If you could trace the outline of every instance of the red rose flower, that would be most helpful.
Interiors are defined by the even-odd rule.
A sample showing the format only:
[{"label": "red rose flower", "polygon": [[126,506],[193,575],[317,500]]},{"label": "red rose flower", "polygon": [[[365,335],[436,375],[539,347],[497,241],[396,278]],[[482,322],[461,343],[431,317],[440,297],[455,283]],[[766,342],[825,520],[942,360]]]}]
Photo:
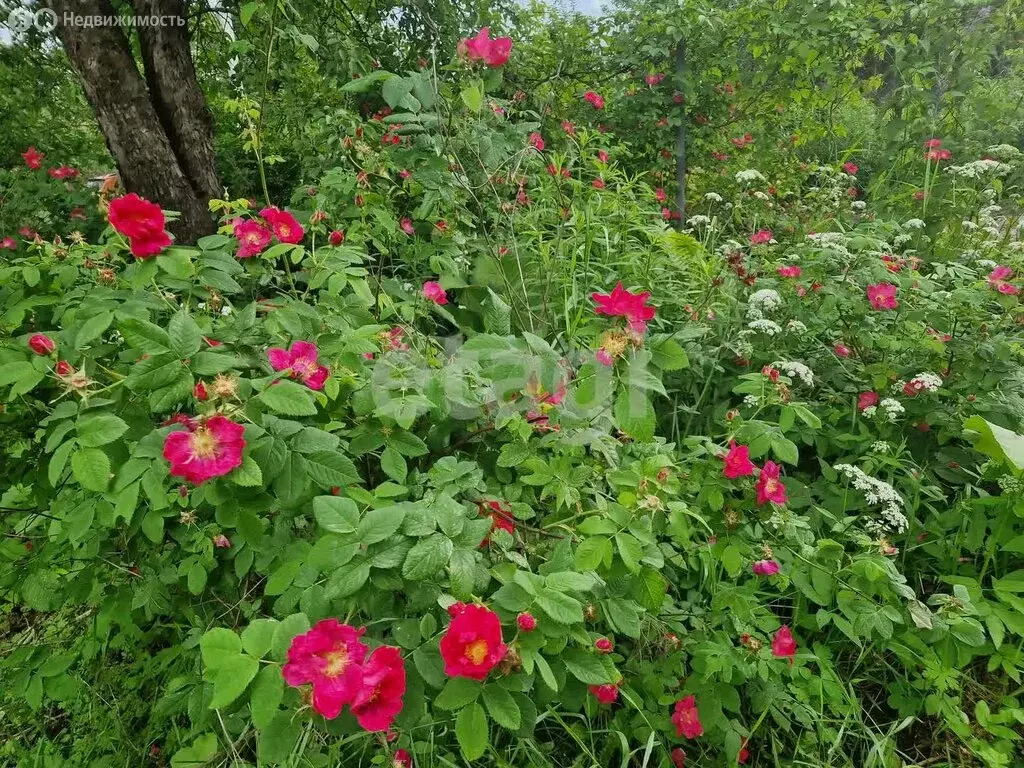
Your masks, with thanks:
[{"label": "red rose flower", "polygon": [[489,27],[483,27],[475,37],[463,39],[458,46],[458,53],[471,63],[481,62],[490,68],[500,67],[505,64],[512,48],[513,42],[511,37],[489,38]]},{"label": "red rose flower", "polygon": [[673,714],[671,716],[671,720],[676,729],[677,736],[682,736],[688,739],[697,738],[703,734],[703,728],[696,705],[695,696],[690,695],[676,702]]},{"label": "red rose flower", "polygon": [[[332,719],[338,716],[345,705],[351,703],[359,692],[363,682],[363,662],[368,647],[359,639],[365,630],[342,624],[333,618],[320,621],[309,631],[294,638],[287,652],[287,660],[282,669],[282,674],[288,685],[295,687],[312,684],[312,707],[325,718]],[[402,687],[404,692],[404,669]]]},{"label": "red rose flower", "polygon": [[650,292],[643,292],[634,294],[624,289],[621,280],[610,294],[593,293],[592,298],[596,304],[595,314],[601,315],[626,317],[631,328],[641,333],[646,332],[647,322],[655,316],[656,308],[647,304]]},{"label": "red rose flower", "polygon": [[889,310],[898,308],[898,302],[896,298],[897,290],[897,286],[887,283],[872,284],[867,287],[867,296],[873,309],[877,310]]},{"label": "red rose flower", "polygon": [[723,457],[724,461],[723,473],[726,478],[733,479],[740,477],[752,475],[756,466],[749,460],[749,448],[745,445],[737,445],[735,441],[730,441],[730,445],[728,453]]},{"label": "red rose flower", "polygon": [[797,648],[797,644],[788,626],[782,626],[773,637],[771,645],[773,656],[777,658],[788,658],[792,665]]},{"label": "red rose flower", "polygon": [[454,617],[440,642],[440,652],[445,664],[445,673],[452,677],[466,677],[477,680],[483,680],[492,668],[504,658],[508,649],[502,641],[502,630],[498,616],[483,605],[465,605]]},{"label": "red rose flower", "polygon": [[187,430],[168,433],[164,443],[163,456],[170,464],[170,475],[182,477],[197,485],[215,477],[224,475],[242,464],[242,452],[246,444],[244,437],[244,427],[219,414],[204,419],[194,420],[185,417],[185,422],[180,422]]},{"label": "red rose flower", "polygon": [[237,219],[233,226],[233,233],[238,242],[239,246],[237,253],[237,258],[249,258],[262,252],[270,243],[273,233],[257,221]]},{"label": "red rose flower", "polygon": [[322,389],[329,374],[329,369],[318,363],[318,349],[316,345],[310,342],[302,341],[296,341],[286,350],[282,348],[270,348],[267,352],[268,359],[274,371],[288,371],[291,377],[298,379],[311,389],[316,390]]},{"label": "red rose flower", "polygon": [[600,685],[590,685],[588,689],[591,694],[595,696],[599,703],[604,704],[613,704],[617,699],[619,695],[619,689],[617,684],[602,684]]},{"label": "red rose flower", "polygon": [[30,146],[22,155],[26,166],[32,170],[39,170],[41,167],[42,159],[46,156],[39,152],[38,152],[34,146]]},{"label": "red rose flower", "polygon": [[297,244],[301,242],[305,233],[303,228],[291,213],[280,209],[274,206],[270,206],[260,211],[260,216],[273,231],[276,238],[283,243]]},{"label": "red rose flower", "polygon": [[780,467],[770,460],[765,463],[761,471],[756,485],[757,499],[757,505],[763,505],[769,502],[780,505],[786,503],[787,499],[786,489],[780,479]]},{"label": "red rose flower", "polygon": [[362,681],[351,703],[352,712],[360,726],[366,730],[374,732],[387,731],[403,706],[402,698],[406,689],[406,675],[404,661],[398,648],[383,645],[373,651],[362,666]]},{"label": "red rose flower", "polygon": [[602,637],[597,639],[594,644],[595,649],[602,654],[607,654],[612,652],[613,648],[613,644],[610,639]]}]

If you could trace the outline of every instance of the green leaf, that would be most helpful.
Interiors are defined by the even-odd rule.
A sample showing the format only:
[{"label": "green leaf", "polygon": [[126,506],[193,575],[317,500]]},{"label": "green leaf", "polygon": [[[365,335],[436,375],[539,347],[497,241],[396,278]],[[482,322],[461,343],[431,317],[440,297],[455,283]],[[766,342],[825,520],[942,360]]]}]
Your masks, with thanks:
[{"label": "green leaf", "polygon": [[358,507],[352,499],[332,496],[318,496],[313,499],[313,511],[319,525],[327,531],[343,534],[354,533],[360,525]]},{"label": "green leaf", "polygon": [[559,685],[546,659],[539,653],[535,653],[534,658],[535,666],[546,686],[557,693]]},{"label": "green leaf", "polygon": [[241,634],[241,641],[243,649],[255,658],[262,658],[270,651],[274,633],[279,623],[276,619],[264,618],[254,619]]},{"label": "green leaf", "polygon": [[474,81],[463,88],[460,94],[461,99],[466,106],[473,112],[478,112],[482,108],[484,95],[483,92],[482,83],[478,81]]},{"label": "green leaf", "polygon": [[476,555],[474,551],[466,549],[456,549],[452,554],[450,562],[450,584],[452,593],[457,597],[468,598],[472,595],[476,574]]},{"label": "green leaf", "polygon": [[101,450],[97,448],[85,448],[76,451],[71,457],[72,472],[77,482],[88,491],[104,492],[107,488],[111,471],[110,461],[107,455]]},{"label": "green leaf", "polygon": [[496,685],[488,685],[483,692],[483,700],[488,712],[493,720],[501,726],[510,730],[517,730],[521,725],[521,716],[519,708],[508,691]]},{"label": "green leaf", "polygon": [[282,619],[275,629],[271,646],[271,653],[273,658],[279,661],[284,661],[287,650],[295,636],[307,632],[310,628],[310,621],[304,613],[294,613]]},{"label": "green leaf", "polygon": [[250,697],[250,708],[253,724],[258,728],[265,728],[271,723],[278,713],[284,692],[284,682],[281,672],[281,668],[277,665],[266,665],[260,669],[253,684]]},{"label": "green leaf", "polygon": [[613,682],[610,678],[608,670],[602,660],[596,654],[577,649],[571,649],[564,652],[561,657],[569,672],[580,681],[588,685],[595,685]]},{"label": "green leaf", "polygon": [[667,587],[666,581],[658,571],[645,566],[636,580],[636,588],[634,592],[641,605],[649,611],[657,611],[663,603]]},{"label": "green leaf", "polygon": [[199,562],[194,562],[190,568],[187,575],[187,585],[189,592],[195,595],[201,594],[205,588],[208,578],[208,574],[203,565]]},{"label": "green leaf", "polygon": [[308,416],[317,414],[317,408],[313,398],[308,388],[288,380],[279,380],[267,386],[260,395],[260,399],[274,412],[292,416]]},{"label": "green leaf", "polygon": [[251,456],[246,455],[243,458],[242,464],[235,470],[231,474],[230,478],[232,482],[240,486],[249,487],[258,487],[263,485],[262,469]]},{"label": "green leaf", "polygon": [[187,311],[181,310],[174,315],[169,322],[168,333],[173,351],[182,359],[189,358],[201,349],[202,341],[202,335],[201,330]]},{"label": "green leaf", "polygon": [[603,536],[592,536],[583,540],[577,548],[575,559],[576,567],[581,571],[596,570],[604,563],[610,561],[612,554],[612,545],[610,540]]},{"label": "green leaf", "polygon": [[322,452],[317,452],[306,457],[307,472],[311,480],[319,486],[328,488],[339,487],[359,483],[361,480],[353,462],[348,458],[338,453]]},{"label": "green leaf", "polygon": [[228,660],[223,661],[216,670],[213,679],[214,693],[209,705],[209,709],[220,709],[237,699],[248,686],[259,670],[259,661],[247,655],[238,655]]},{"label": "green leaf", "polygon": [[173,278],[180,280],[186,280],[191,277],[194,271],[191,255],[194,251],[188,249],[172,247],[162,252],[155,260],[158,267]]},{"label": "green leaf", "polygon": [[221,627],[209,629],[200,639],[200,648],[203,662],[206,666],[214,669],[220,666],[226,660],[242,653],[242,641],[237,634],[229,629]]},{"label": "green leaf", "polygon": [[411,581],[426,579],[435,576],[448,564],[454,548],[451,540],[442,534],[435,533],[419,541],[409,552],[404,562],[402,571],[403,577]]},{"label": "green leaf", "polygon": [[268,579],[264,588],[265,594],[272,596],[281,595],[289,588],[302,567],[302,561],[296,560],[286,562],[275,570]]},{"label": "green leaf", "polygon": [[1006,463],[1019,474],[1024,470],[1024,436],[1018,434],[986,420],[979,416],[973,416],[965,420],[964,425],[965,429],[969,431],[968,436],[972,441],[975,449],[995,459]]},{"label": "green leaf", "polygon": [[640,562],[644,554],[643,547],[639,541],[631,535],[626,533],[620,533],[615,536],[616,545],[620,556],[628,570],[634,573],[638,573],[641,567]]},{"label": "green leaf", "polygon": [[617,397],[614,406],[614,416],[617,427],[636,442],[647,442],[653,439],[656,423],[656,416],[653,406],[650,401],[639,389],[624,389]]},{"label": "green leaf", "polygon": [[632,601],[616,597],[604,599],[602,603],[607,620],[615,631],[632,638],[639,638],[641,629],[639,607]]},{"label": "green leaf", "polygon": [[482,706],[478,703],[473,703],[462,710],[456,719],[455,731],[461,749],[466,759],[471,761],[479,759],[486,752],[489,739],[487,716]]},{"label": "green leaf", "polygon": [[482,685],[478,681],[463,677],[454,677],[448,679],[444,687],[432,702],[439,709],[450,711],[461,709],[478,698],[482,690]]},{"label": "green leaf", "polygon": [[799,460],[799,453],[798,448],[795,443],[785,438],[772,440],[772,452],[779,460],[792,465],[796,465]]},{"label": "green leaf", "polygon": [[371,566],[370,562],[365,560],[353,560],[348,563],[336,569],[329,580],[325,588],[325,594],[327,598],[332,600],[347,597],[358,591],[368,580]]},{"label": "green leaf", "polygon": [[539,591],[535,599],[538,606],[546,614],[555,621],[565,625],[583,622],[583,613],[582,604],[576,599],[550,589],[545,588]]},{"label": "green leaf", "polygon": [[365,545],[373,544],[388,538],[400,528],[405,518],[406,512],[404,507],[397,505],[369,510],[358,523],[357,535],[360,542]]},{"label": "green leaf", "polygon": [[214,758],[218,752],[218,742],[216,736],[211,733],[205,733],[195,739],[190,746],[178,750],[171,758],[171,768],[201,768]]},{"label": "green leaf", "polygon": [[665,371],[671,371],[689,368],[689,360],[687,354],[680,344],[670,337],[660,340],[653,337],[651,341],[652,363]]},{"label": "green leaf", "polygon": [[411,92],[413,85],[411,80],[397,76],[394,76],[387,79],[384,83],[382,90],[382,97],[389,106],[393,108],[397,107],[403,100],[405,96]]},{"label": "green leaf", "polygon": [[399,483],[404,483],[407,475],[407,464],[404,458],[398,451],[388,447],[380,455],[381,469],[391,478]]},{"label": "green leaf", "polygon": [[375,70],[361,77],[351,80],[343,85],[340,90],[345,93],[362,93],[368,91],[379,81],[394,77],[394,74],[384,70]]},{"label": "green leaf", "polygon": [[150,354],[168,353],[171,349],[170,338],[165,330],[150,322],[130,317],[119,324],[118,329],[128,344],[138,350]]},{"label": "green leaf", "polygon": [[102,312],[97,314],[85,321],[76,334],[74,344],[75,349],[80,349],[100,336],[108,329],[113,320],[113,314],[109,312]]}]

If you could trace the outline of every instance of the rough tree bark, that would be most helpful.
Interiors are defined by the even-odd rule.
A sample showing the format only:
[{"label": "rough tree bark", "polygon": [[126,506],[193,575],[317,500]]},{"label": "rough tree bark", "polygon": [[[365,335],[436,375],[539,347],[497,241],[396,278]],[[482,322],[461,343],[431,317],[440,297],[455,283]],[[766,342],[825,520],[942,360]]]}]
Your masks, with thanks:
[{"label": "rough tree bark", "polygon": [[[186,26],[139,27],[139,37],[149,89],[137,67],[124,28],[116,25],[76,25],[63,23],[65,14],[110,18],[117,15],[109,0],[52,0],[51,5],[58,15],[57,32],[81,80],[87,98],[95,114],[125,188],[180,214],[182,218],[170,227],[179,242],[190,242],[216,230],[207,203],[219,190],[212,149],[212,123],[195,76]],[[183,0],[134,0],[138,15],[182,15]]]}]

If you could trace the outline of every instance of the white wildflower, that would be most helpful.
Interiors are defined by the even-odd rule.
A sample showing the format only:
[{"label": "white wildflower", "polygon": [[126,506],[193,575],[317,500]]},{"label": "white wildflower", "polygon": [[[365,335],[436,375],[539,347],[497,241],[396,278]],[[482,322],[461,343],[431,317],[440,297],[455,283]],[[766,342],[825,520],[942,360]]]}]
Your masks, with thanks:
[{"label": "white wildflower", "polygon": [[913,218],[915,219],[910,219],[903,223],[905,227],[919,230],[925,228],[925,223],[922,219]]},{"label": "white wildflower", "polygon": [[1022,154],[1021,150],[1014,146],[1006,144],[999,144],[987,148],[986,153],[994,157],[1006,160],[1014,160],[1020,158]]},{"label": "white wildflower", "polygon": [[757,407],[759,403],[759,399],[757,395],[751,394],[745,396],[743,402],[744,405],[752,407]]},{"label": "white wildflower", "polygon": [[762,201],[770,202],[770,197],[765,193],[759,190],[754,192],[754,197]]},{"label": "white wildflower", "polygon": [[878,453],[885,454],[890,452],[890,448],[889,444],[885,441],[875,441],[870,447],[870,452],[874,453]]},{"label": "white wildflower", "polygon": [[873,418],[877,411],[877,406],[869,406],[864,408],[862,412],[866,418]]},{"label": "white wildflower", "polygon": [[781,306],[782,301],[780,296],[775,290],[769,289],[762,289],[755,292],[748,297],[748,301],[747,318],[751,320],[763,318],[765,314],[771,314]]},{"label": "white wildflower", "polygon": [[880,401],[879,406],[883,411],[887,420],[891,422],[896,420],[899,416],[905,413],[905,409],[897,400],[890,398],[885,398]]},{"label": "white wildflower", "polygon": [[866,202],[857,200],[851,203],[851,209],[855,211],[861,211],[865,210],[867,206]]},{"label": "white wildflower", "polygon": [[778,324],[771,320],[767,319],[755,319],[748,323],[747,327],[753,330],[770,336],[774,336],[782,333],[782,329]]},{"label": "white wildflower", "polygon": [[753,169],[747,169],[736,173],[735,178],[738,183],[762,182],[766,181],[765,177],[758,171]]},{"label": "white wildflower", "polygon": [[893,242],[894,246],[899,247],[912,240],[912,236],[906,233],[902,233],[895,236]]},{"label": "white wildflower", "polygon": [[853,488],[863,492],[866,500],[869,504],[881,506],[881,519],[870,521],[865,527],[876,533],[887,531],[899,534],[907,529],[908,521],[901,509],[906,506],[902,498],[890,484],[866,474],[860,468],[847,464],[836,464],[834,469],[852,479]]},{"label": "white wildflower", "polygon": [[787,330],[793,333],[800,334],[807,334],[807,327],[801,320],[794,319],[787,322]]},{"label": "white wildflower", "polygon": [[782,371],[789,377],[798,379],[807,386],[814,387],[814,373],[809,367],[802,363],[797,361],[775,361],[770,365]]},{"label": "white wildflower", "polygon": [[688,224],[695,226],[709,224],[711,220],[708,216],[704,215],[696,215],[688,217]]},{"label": "white wildflower", "polygon": [[965,220],[961,222],[961,224],[963,229],[967,231],[974,231],[978,229],[978,224],[972,221]]},{"label": "white wildflower", "polygon": [[719,203],[723,201],[722,196],[714,192],[709,192],[704,194],[703,199],[706,201]]}]

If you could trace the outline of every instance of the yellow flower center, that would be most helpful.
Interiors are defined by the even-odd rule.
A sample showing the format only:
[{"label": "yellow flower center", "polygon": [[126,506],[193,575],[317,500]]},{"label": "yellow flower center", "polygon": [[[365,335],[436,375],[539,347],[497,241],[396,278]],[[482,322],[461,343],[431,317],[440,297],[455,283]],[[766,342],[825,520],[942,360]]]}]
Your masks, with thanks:
[{"label": "yellow flower center", "polygon": [[279,225],[278,230],[279,228],[279,235],[278,239],[281,239],[290,236],[291,230],[289,226],[285,225]]},{"label": "yellow flower center", "polygon": [[190,438],[190,447],[193,454],[196,458],[205,459],[214,457],[216,454],[218,443],[214,435],[205,427],[199,427],[192,434]]},{"label": "yellow flower center", "polygon": [[779,487],[779,484],[776,480],[772,479],[768,479],[765,483],[764,487],[766,494],[775,494]]},{"label": "yellow flower center", "polygon": [[486,641],[482,639],[478,639],[468,644],[465,648],[464,655],[473,665],[481,665],[488,654],[488,645]]},{"label": "yellow flower center", "polygon": [[349,663],[349,657],[346,647],[342,647],[324,654],[327,664],[324,673],[327,677],[335,677],[341,675],[347,667]]}]

